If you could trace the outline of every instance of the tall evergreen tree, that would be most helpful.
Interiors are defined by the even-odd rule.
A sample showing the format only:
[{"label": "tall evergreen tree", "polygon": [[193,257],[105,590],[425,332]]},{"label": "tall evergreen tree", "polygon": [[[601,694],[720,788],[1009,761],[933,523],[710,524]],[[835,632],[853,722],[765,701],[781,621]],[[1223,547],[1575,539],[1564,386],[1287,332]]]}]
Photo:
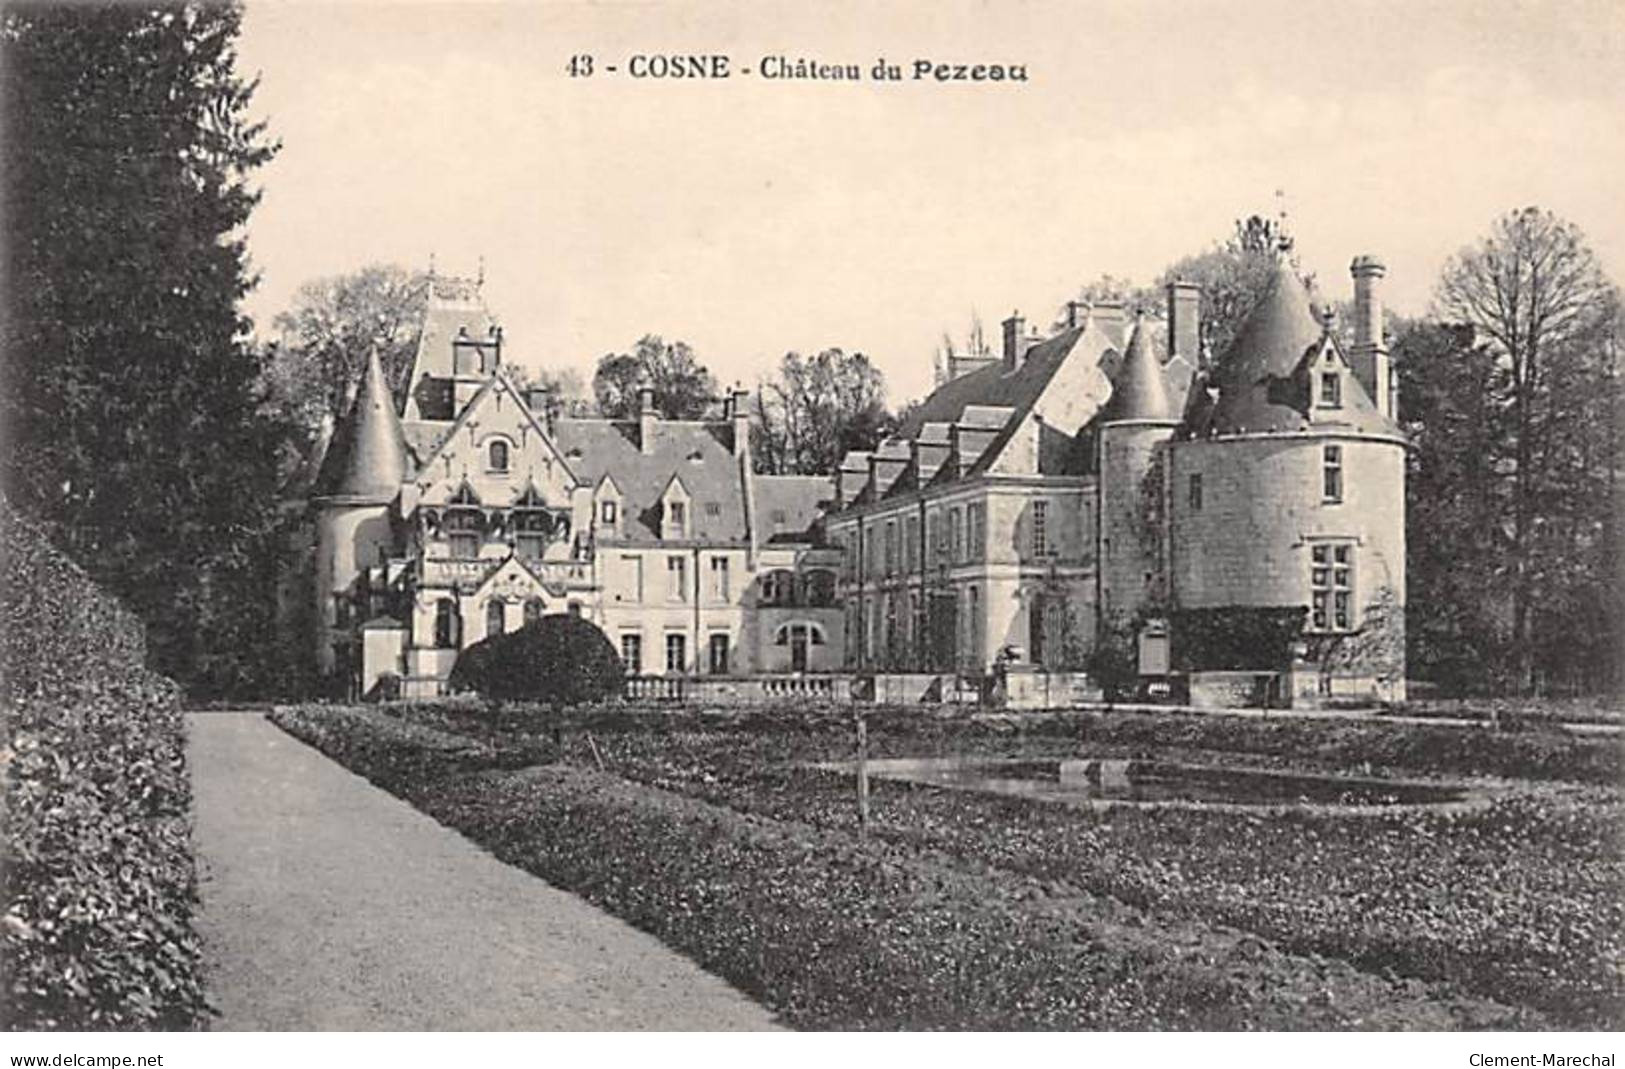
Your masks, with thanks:
[{"label": "tall evergreen tree", "polygon": [[47,4],[10,6],[0,18],[0,92],[8,141],[0,170],[7,221],[2,420],[10,438],[0,470],[15,501],[44,520],[67,552],[145,617],[155,666],[185,679],[221,684],[240,672],[233,652],[264,632],[252,608],[270,589],[271,460],[279,430],[260,415],[259,366],[238,303],[252,285],[242,230],[258,198],[248,179],[277,149],[247,113],[254,86],[235,70],[240,11],[236,5],[183,3],[156,6]]}]

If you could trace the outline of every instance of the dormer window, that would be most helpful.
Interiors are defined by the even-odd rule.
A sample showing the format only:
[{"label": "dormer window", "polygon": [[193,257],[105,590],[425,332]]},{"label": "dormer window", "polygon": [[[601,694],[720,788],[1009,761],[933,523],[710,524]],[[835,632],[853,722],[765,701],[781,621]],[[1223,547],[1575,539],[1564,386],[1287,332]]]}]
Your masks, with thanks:
[{"label": "dormer window", "polygon": [[1341,408],[1341,373],[1335,370],[1321,372],[1320,378],[1319,406],[1325,408]]},{"label": "dormer window", "polygon": [[488,468],[491,472],[505,473],[509,471],[510,463],[510,449],[507,442],[499,438],[490,442],[488,449]]},{"label": "dormer window", "polygon": [[617,502],[610,500],[605,500],[600,503],[600,523],[606,525],[614,525],[617,520]]},{"label": "dormer window", "polygon": [[666,517],[668,537],[673,538],[680,538],[685,537],[686,527],[686,508],[684,502],[670,501],[667,505],[667,513]]}]

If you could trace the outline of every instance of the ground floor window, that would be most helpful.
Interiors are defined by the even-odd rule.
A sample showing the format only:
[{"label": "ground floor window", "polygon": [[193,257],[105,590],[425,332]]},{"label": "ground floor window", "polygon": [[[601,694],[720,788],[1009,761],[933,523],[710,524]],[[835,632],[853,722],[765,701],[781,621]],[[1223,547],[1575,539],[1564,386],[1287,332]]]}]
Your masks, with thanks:
[{"label": "ground floor window", "polygon": [[530,598],[524,603],[523,618],[524,625],[528,626],[540,621],[545,612],[545,606],[541,598]]},{"label": "ground floor window", "polygon": [[714,675],[727,675],[729,670],[729,653],[730,641],[727,633],[713,633],[709,638],[709,672]]},{"label": "ground floor window", "polygon": [[681,674],[685,672],[687,667],[686,648],[686,636],[681,633],[667,633],[665,640],[666,661],[665,667],[667,674]]},{"label": "ground floor window", "polygon": [[435,645],[440,648],[459,649],[461,636],[461,621],[455,600],[447,598],[439,601],[436,607],[435,636]]},{"label": "ground floor window", "polygon": [[641,633],[623,633],[620,638],[620,654],[626,673],[633,675],[642,674]]},{"label": "ground floor window", "polygon": [[1345,543],[1318,543],[1311,547],[1311,627],[1317,631],[1347,631],[1353,628],[1352,598],[1353,594],[1353,560],[1352,545]]},{"label": "ground floor window", "polygon": [[487,604],[486,621],[486,637],[494,637],[503,634],[505,630],[505,605],[500,599],[494,599]]}]

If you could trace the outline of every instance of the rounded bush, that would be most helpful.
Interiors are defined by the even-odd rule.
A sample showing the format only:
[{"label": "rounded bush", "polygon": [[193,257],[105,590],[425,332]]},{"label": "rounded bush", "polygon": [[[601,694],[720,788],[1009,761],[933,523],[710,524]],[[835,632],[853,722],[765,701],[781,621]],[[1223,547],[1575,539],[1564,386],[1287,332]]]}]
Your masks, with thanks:
[{"label": "rounded bush", "polygon": [[612,643],[598,627],[579,616],[556,614],[543,617],[515,631],[488,638],[461,651],[448,680],[453,690],[473,690],[486,699],[535,701],[563,707],[620,696],[624,680],[624,667]]}]

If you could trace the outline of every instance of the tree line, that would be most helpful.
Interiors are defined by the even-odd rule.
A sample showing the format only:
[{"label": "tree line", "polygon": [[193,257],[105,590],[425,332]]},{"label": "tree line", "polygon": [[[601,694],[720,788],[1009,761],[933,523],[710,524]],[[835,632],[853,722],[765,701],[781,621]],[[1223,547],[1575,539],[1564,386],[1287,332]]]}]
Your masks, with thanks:
[{"label": "tree line", "polygon": [[[153,8],[77,5],[10,6],[0,17],[0,94],[9,142],[0,164],[7,221],[0,419],[9,438],[0,466],[10,500],[47,524],[56,542],[147,621],[154,666],[203,692],[255,691],[289,675],[284,652],[268,644],[278,566],[296,518],[278,501],[346,408],[361,359],[376,344],[394,388],[404,392],[428,291],[424,275],[384,264],[305,284],[260,343],[240,307],[255,281],[242,231],[259,197],[252,177],[279,149],[270,132],[247,116],[255,85],[236,70],[237,5],[184,3]],[[1410,451],[1407,505],[1411,541],[1407,622],[1411,672],[1458,690],[1596,689],[1621,683],[1619,293],[1574,225],[1541,208],[1513,210],[1447,263],[1426,316],[1388,321]],[[848,450],[872,448],[899,425],[880,371],[865,354],[834,347],[784,354],[772,372],[749,386],[753,457],[764,473],[831,473]],[[668,419],[714,416],[723,390],[688,343],[651,334],[599,359],[590,382],[569,370],[515,369],[571,414],[630,417],[645,384]],[[1120,299],[1156,312],[1162,285],[1177,277],[1203,286],[1203,344],[1209,359],[1222,354],[1291,243],[1276,220],[1252,214],[1221,240],[1171,264],[1149,288],[1106,276],[1079,287],[1080,300]],[[988,352],[975,321],[965,351]]]}]

